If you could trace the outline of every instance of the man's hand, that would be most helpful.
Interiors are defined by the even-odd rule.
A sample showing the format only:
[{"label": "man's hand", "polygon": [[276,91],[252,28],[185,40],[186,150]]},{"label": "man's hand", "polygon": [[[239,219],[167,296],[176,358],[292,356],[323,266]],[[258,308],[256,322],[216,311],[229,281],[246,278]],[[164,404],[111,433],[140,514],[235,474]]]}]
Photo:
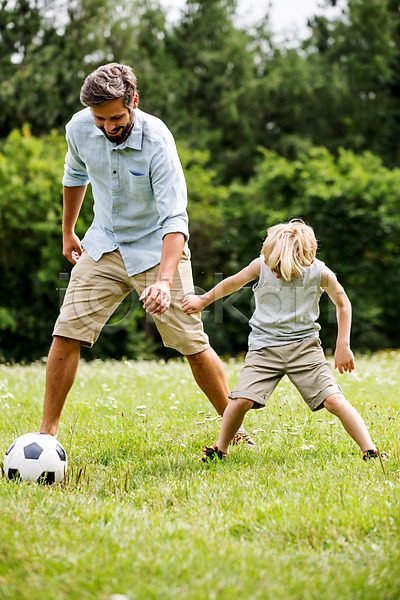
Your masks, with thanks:
[{"label": "man's hand", "polygon": [[146,288],[145,289],[140,296],[139,300],[144,302],[143,306],[147,313],[154,315],[159,315],[166,311],[169,307],[171,302],[170,284],[166,281],[160,281]]},{"label": "man's hand", "polygon": [[69,234],[63,234],[63,254],[74,266],[77,262],[82,253],[82,249],[79,238],[74,233]]},{"label": "man's hand", "polygon": [[353,353],[350,348],[351,347],[337,347],[335,354],[335,368],[337,368],[341,374],[346,371],[351,372],[355,369],[355,364],[354,357]]},{"label": "man's hand", "polygon": [[206,306],[206,302],[202,296],[201,296],[191,294],[184,297],[182,301],[182,308],[185,313],[189,315],[200,312]]}]

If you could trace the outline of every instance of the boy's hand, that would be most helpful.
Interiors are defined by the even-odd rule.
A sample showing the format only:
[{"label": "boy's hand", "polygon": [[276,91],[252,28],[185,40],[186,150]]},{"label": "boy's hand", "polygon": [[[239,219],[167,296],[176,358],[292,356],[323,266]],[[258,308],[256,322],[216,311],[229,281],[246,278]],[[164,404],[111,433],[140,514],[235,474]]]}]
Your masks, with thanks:
[{"label": "boy's hand", "polygon": [[335,368],[337,368],[341,374],[346,371],[351,372],[355,369],[355,364],[353,352],[351,351],[350,347],[337,347],[335,354]]},{"label": "boy's hand", "polygon": [[192,314],[200,312],[206,305],[206,301],[204,300],[202,296],[192,295],[188,295],[183,298],[182,303],[182,308],[185,314]]}]

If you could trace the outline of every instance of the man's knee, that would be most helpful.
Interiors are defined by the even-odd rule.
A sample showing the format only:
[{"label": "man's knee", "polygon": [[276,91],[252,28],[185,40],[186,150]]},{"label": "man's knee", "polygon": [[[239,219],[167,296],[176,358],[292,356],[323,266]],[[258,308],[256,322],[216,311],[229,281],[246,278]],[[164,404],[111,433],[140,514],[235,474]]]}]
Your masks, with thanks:
[{"label": "man's knee", "polygon": [[73,338],[71,338],[64,336],[58,335],[54,335],[53,338],[52,345],[65,346],[79,346],[81,345],[81,341]]},{"label": "man's knee", "polygon": [[60,355],[64,355],[66,356],[76,352],[80,353],[81,342],[75,339],[56,335],[58,336],[53,336],[53,340],[51,345],[49,354],[51,353],[52,357],[55,354]]},{"label": "man's knee", "polygon": [[207,348],[203,350],[192,354],[186,354],[185,357],[189,362],[189,363],[196,364],[201,364],[205,361],[210,358],[210,348]]}]

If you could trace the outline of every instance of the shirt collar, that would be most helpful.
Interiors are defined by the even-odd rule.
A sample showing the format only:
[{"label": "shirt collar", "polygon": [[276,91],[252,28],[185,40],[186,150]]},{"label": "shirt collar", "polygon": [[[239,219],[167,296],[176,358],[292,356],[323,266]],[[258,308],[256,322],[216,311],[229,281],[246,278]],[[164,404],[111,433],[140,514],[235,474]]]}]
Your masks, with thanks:
[{"label": "shirt collar", "polygon": [[[120,149],[127,147],[132,148],[137,150],[141,150],[142,146],[143,132],[143,120],[140,109],[135,109],[134,116],[134,124],[128,137],[123,143],[116,146]],[[95,134],[100,136],[105,137],[102,131],[95,125],[96,130]],[[110,144],[114,144],[111,141]]]}]

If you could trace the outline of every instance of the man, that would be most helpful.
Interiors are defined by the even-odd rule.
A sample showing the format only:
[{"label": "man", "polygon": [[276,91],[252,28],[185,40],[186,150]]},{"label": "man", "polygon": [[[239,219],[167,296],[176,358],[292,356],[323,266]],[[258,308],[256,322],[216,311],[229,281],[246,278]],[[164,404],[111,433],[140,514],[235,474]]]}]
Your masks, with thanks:
[{"label": "man", "polygon": [[[210,346],[199,315],[185,315],[180,307],[184,295],[193,291],[190,257],[187,245],[188,231],[186,184],[172,134],[160,120],[139,110],[135,75],[130,67],[115,62],[100,67],[88,76],[81,90],[80,99],[85,108],[73,116],[65,129],[68,144],[63,181],[63,254],[74,266],[61,310],[53,332],[53,342],[48,356],[43,418],[40,431],[56,435],[64,403],[77,373],[81,345],[91,347],[114,310],[133,289],[137,291],[145,309],[154,319],[165,346],[171,347],[186,356],[197,383],[221,416],[228,403],[228,383],[221,361]],[[92,187],[94,202],[94,219],[81,244],[74,230],[89,181]],[[239,430],[237,440],[255,444],[244,430]]]}]

